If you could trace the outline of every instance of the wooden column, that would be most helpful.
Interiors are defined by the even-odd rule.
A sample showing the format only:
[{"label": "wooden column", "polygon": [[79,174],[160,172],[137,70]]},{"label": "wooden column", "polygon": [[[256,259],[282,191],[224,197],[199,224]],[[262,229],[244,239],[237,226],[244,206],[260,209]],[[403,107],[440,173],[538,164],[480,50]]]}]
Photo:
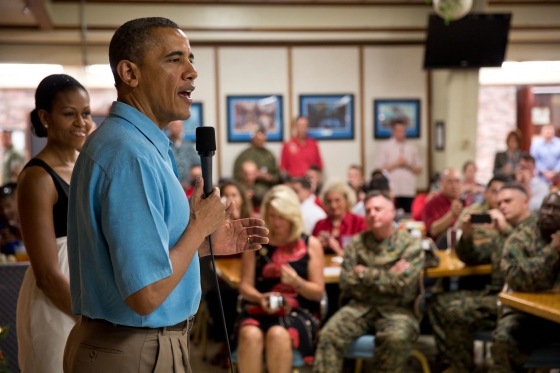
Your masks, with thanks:
[{"label": "wooden column", "polygon": [[531,109],[533,105],[533,95],[531,87],[520,87],[517,91],[517,127],[521,132],[522,136],[522,140],[520,145],[520,149],[528,152],[530,150],[531,140],[533,136],[533,124],[531,118]]}]

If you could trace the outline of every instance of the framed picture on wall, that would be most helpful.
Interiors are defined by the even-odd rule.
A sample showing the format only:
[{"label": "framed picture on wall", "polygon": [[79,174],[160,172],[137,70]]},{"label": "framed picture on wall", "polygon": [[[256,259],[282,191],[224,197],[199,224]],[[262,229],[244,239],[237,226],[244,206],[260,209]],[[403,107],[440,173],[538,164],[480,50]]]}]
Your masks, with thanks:
[{"label": "framed picture on wall", "polygon": [[308,117],[309,122],[308,133],[312,138],[323,140],[329,140],[354,139],[354,96],[351,94],[341,94],[339,95],[299,95],[300,109],[300,115]]},{"label": "framed picture on wall", "polygon": [[406,127],[406,134],[407,138],[420,138],[420,99],[380,99],[374,101],[374,139],[387,139],[391,137],[391,128],[393,123],[398,122],[404,123]]},{"label": "framed picture on wall", "polygon": [[282,96],[278,95],[261,95],[259,96],[227,96],[227,122],[228,142],[247,142],[251,140],[252,135],[257,129],[261,128],[265,130],[267,135],[267,141],[280,142],[283,140],[283,115]]},{"label": "framed picture on wall", "polygon": [[[183,138],[192,142],[196,142],[196,128],[203,126],[203,103],[194,103],[194,101],[191,105],[191,115],[188,119],[183,121]],[[170,135],[166,126],[164,133],[168,136]]]}]

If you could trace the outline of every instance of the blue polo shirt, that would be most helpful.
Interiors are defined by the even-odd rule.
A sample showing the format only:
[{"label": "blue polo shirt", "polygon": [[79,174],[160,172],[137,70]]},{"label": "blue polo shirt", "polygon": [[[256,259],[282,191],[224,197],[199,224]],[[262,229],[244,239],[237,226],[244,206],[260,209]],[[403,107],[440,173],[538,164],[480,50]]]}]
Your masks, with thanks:
[{"label": "blue polo shirt", "polygon": [[103,319],[117,324],[140,327],[162,327],[176,324],[195,314],[198,308],[201,294],[199,261],[196,253],[183,278],[163,303],[150,315],[140,316],[125,304],[124,299],[141,289],[173,274],[168,250],[174,246],[188,225],[190,211],[188,201],[177,177],[175,163],[168,138],[149,118],[134,108],[121,102],[113,102],[109,116],[87,140],[77,160],[70,184],[68,226],[68,250],[70,273],[70,283],[73,313],[95,319]]}]

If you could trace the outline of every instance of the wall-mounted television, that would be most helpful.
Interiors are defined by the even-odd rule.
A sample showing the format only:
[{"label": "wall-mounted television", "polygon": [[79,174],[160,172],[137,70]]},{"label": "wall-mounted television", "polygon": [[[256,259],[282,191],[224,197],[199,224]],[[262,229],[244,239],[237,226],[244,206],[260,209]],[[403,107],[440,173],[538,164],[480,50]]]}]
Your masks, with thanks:
[{"label": "wall-mounted television", "polygon": [[506,50],[511,19],[511,14],[471,13],[461,19],[446,24],[444,19],[434,14],[429,16],[428,29],[425,47],[424,69],[499,67],[503,62]]}]

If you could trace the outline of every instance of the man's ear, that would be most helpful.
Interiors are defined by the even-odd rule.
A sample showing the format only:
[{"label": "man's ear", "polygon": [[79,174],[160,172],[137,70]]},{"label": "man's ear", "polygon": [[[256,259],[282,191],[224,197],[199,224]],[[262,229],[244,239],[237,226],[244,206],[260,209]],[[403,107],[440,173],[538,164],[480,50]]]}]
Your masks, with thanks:
[{"label": "man's ear", "polygon": [[117,72],[123,83],[131,87],[136,87],[138,84],[138,79],[139,71],[138,66],[134,63],[130,61],[126,60],[121,60],[117,66]]}]

